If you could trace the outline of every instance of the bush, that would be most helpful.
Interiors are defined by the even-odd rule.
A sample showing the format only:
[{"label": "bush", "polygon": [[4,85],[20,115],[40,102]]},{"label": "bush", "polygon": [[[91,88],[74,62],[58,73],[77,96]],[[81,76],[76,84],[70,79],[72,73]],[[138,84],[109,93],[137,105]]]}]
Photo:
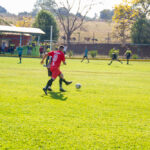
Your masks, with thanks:
[{"label": "bush", "polygon": [[140,57],[136,54],[134,54],[133,56],[132,54],[132,59],[138,59]]},{"label": "bush", "polygon": [[71,58],[73,55],[73,51],[70,50],[68,53],[69,58]]},{"label": "bush", "polygon": [[98,52],[96,51],[90,51],[90,54],[92,58],[95,58],[97,56]]}]

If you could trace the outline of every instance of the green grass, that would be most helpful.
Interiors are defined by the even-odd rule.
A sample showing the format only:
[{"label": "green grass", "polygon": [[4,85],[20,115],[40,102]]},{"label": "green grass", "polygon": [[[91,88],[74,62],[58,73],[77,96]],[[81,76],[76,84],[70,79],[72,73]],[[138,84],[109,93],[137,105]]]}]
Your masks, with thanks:
[{"label": "green grass", "polygon": [[[80,150],[100,150],[119,150],[117,149],[126,150],[146,150],[150,149],[150,63],[146,62],[131,62],[131,65],[121,64],[115,61],[110,67],[106,64],[110,61],[91,61],[88,65],[86,62],[82,63],[78,60],[67,60],[67,66],[61,66],[61,69],[67,80],[73,80],[73,85],[63,87],[68,91],[64,94],[59,92],[58,78],[54,83],[52,87],[53,91],[46,96],[44,94],[42,90],[48,80],[47,71],[40,63],[40,59],[23,59],[23,64],[17,64],[19,58],[6,58],[0,57],[0,149],[10,149],[36,150],[40,149],[45,150],[55,149]],[[80,90],[75,89],[75,83],[79,83],[83,84]]]}]

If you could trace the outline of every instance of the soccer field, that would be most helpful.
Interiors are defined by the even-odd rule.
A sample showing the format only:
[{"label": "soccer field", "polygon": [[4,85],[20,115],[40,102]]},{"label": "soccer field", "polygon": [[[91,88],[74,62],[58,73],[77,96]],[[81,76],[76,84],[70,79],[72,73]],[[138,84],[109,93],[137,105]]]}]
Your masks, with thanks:
[{"label": "soccer field", "polygon": [[[48,80],[47,71],[40,63],[40,59],[23,58],[22,64],[16,64],[19,62],[18,58],[14,58],[0,57],[0,149],[12,149],[17,150],[21,149],[26,150],[45,150],[58,149],[73,150],[119,150],[117,149],[126,150],[150,150],[150,62],[133,62],[129,65],[126,65],[126,61],[122,64],[115,62],[110,66],[107,65],[109,61],[104,61],[92,60],[89,64],[85,62],[81,63],[80,60],[67,60],[67,66],[62,65],[61,70],[64,74],[65,78],[73,82],[70,86],[63,85],[63,88],[68,91],[64,93],[59,93],[59,80],[57,79],[52,85],[53,92],[49,92],[47,97],[42,90]],[[75,87],[75,83],[81,83],[82,87],[78,91]]]}]

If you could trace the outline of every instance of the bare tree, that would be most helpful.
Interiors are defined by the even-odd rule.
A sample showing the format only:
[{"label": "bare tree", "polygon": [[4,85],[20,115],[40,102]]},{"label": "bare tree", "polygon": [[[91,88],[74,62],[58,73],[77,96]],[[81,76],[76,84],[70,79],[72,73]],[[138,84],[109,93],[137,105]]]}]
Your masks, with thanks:
[{"label": "bare tree", "polygon": [[[73,0],[72,5],[70,1],[71,0],[60,0],[59,5],[58,3],[56,4],[58,8],[56,9],[56,13],[58,17],[59,21],[63,28],[66,38],[67,44],[70,45],[71,35],[78,29],[82,26],[85,20],[87,15],[94,5],[96,5],[97,4],[93,1],[95,0],[90,0],[90,3],[83,6],[83,4],[81,4],[83,0],[79,0],[77,1]],[[77,8],[75,13],[73,14],[73,12],[75,6]],[[65,9],[65,13],[66,14],[62,13],[62,9],[59,8],[63,8],[64,11]],[[77,4],[74,3],[76,2]]]}]

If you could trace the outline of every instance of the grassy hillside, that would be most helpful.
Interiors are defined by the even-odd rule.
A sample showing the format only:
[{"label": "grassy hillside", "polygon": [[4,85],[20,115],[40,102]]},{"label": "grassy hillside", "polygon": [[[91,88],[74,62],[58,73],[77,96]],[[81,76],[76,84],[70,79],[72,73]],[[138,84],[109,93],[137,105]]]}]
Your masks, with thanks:
[{"label": "grassy hillside", "polygon": [[[112,31],[113,23],[109,22],[91,21],[86,21],[83,25],[83,27],[82,27],[75,32],[75,33],[71,36],[76,38],[76,41],[74,42],[78,42],[78,38],[79,34],[77,33],[80,33],[80,42],[87,42],[84,39],[84,37],[90,37],[91,39],[93,38],[93,34],[96,39],[98,39],[97,43],[102,42],[107,42],[108,32],[110,35],[111,36]],[[6,17],[5,15],[4,19],[11,24],[16,24],[17,21],[21,19],[22,18],[14,17],[16,16],[10,17]],[[64,41],[60,38],[64,35],[64,31],[62,27],[58,21],[57,20],[60,31],[60,36],[59,40],[62,41]],[[113,42],[117,42],[116,39],[112,39],[111,37],[111,41]],[[3,24],[1,20],[0,23],[1,24]],[[34,22],[34,17],[33,20],[32,22]],[[89,41],[92,43],[92,40]],[[5,25],[7,25],[6,23]]]},{"label": "grassy hillside", "polygon": [[[77,41],[75,42],[78,42],[78,35],[79,37],[78,33],[80,33],[80,41],[83,42],[87,42],[84,39],[84,37],[90,37],[92,39],[93,37],[93,33],[94,35],[94,37],[99,40],[97,41],[98,43],[103,42],[107,42],[108,34],[109,32],[110,37],[111,35],[113,26],[113,23],[112,22],[108,22],[92,21],[86,21],[83,25],[83,27],[82,27],[75,32],[72,36],[72,37],[76,37]],[[61,34],[60,33],[61,37],[63,34],[63,30],[61,26],[59,25],[61,30],[60,32]],[[111,43],[112,42],[118,42],[115,38],[114,40],[111,36]],[[92,40],[89,41],[92,43]]]}]

